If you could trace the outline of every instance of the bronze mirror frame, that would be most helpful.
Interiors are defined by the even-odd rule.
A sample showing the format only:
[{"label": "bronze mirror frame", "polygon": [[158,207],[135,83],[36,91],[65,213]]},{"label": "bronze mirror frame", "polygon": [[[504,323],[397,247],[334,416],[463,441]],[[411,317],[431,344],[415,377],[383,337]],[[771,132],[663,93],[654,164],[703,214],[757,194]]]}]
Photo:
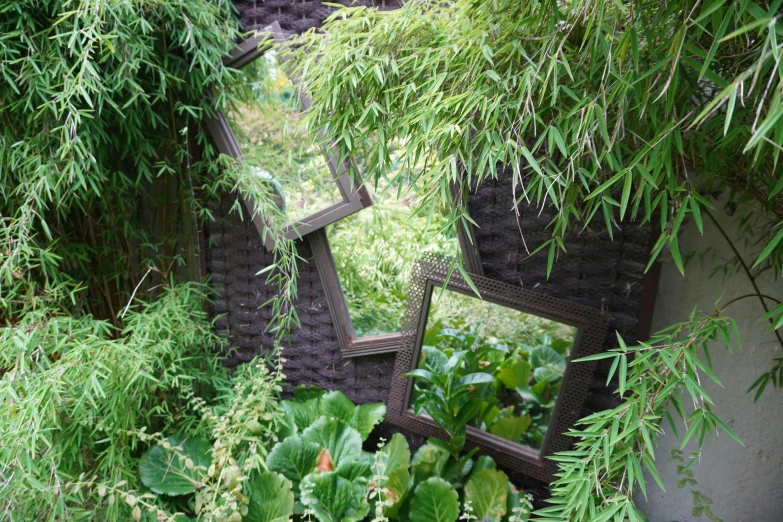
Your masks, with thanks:
[{"label": "bronze mirror frame", "polygon": [[[339,278],[325,229],[320,229],[308,235],[307,239],[321,280],[343,358],[348,358],[397,352],[402,346],[404,337],[403,333],[404,327],[398,332],[360,337],[356,334]],[[482,273],[476,239],[468,235],[464,228],[460,228],[457,233],[459,247],[462,253],[465,269],[470,273]]]},{"label": "bronze mirror frame", "polygon": [[[296,240],[373,204],[372,199],[356,173],[353,180],[349,174],[353,161],[349,158],[339,161],[339,151],[335,145],[328,148],[322,147],[322,152],[326,158],[326,162],[342,197],[343,201],[334,204],[311,214],[296,223],[288,223],[285,229],[285,238]],[[241,42],[237,46],[223,61],[225,66],[239,69],[265,54],[271,48],[272,42],[285,43],[286,37],[277,21]],[[242,158],[242,151],[226,116],[218,110],[215,118],[206,118],[206,126],[220,152],[235,158]],[[267,249],[273,247],[272,240],[265,233],[266,227],[263,216],[256,209],[256,203],[242,199]],[[306,111],[311,106],[311,99],[302,92],[300,99],[302,110]],[[280,59],[280,66],[289,60],[284,54]],[[291,81],[296,83],[295,77]]]},{"label": "bronze mirror frame", "polygon": [[[595,361],[571,363],[576,359],[603,351],[609,320],[609,315],[598,310],[516,287],[477,275],[471,274],[471,279],[484,300],[531,314],[554,320],[578,328],[546,435],[539,452],[472,427],[468,428],[466,449],[479,448],[480,452],[494,458],[499,466],[518,471],[545,482],[551,482],[557,469],[556,463],[546,458],[557,452],[568,450],[574,441],[564,434],[578,422],[591,383],[596,365]],[[446,434],[427,416],[416,417],[409,405],[413,381],[402,376],[416,368],[427,320],[432,292],[444,288],[477,298],[465,280],[458,273],[449,271],[450,259],[429,254],[415,264],[403,323],[402,344],[397,354],[388,404],[386,421],[421,435],[447,440]]]}]

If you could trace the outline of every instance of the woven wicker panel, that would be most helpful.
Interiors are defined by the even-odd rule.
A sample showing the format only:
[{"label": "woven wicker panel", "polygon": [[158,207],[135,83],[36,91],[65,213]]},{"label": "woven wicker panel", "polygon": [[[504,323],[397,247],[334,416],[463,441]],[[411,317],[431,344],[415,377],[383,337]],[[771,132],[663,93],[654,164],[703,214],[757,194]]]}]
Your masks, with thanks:
[{"label": "woven wicker panel", "polygon": [[[298,34],[312,28],[320,27],[325,19],[333,12],[335,8],[323,5],[323,0],[237,0],[233,2],[237,10],[240,21],[245,31],[260,30],[277,20],[286,34]],[[359,6],[376,7],[383,10],[392,9],[399,7],[399,0],[333,0],[333,2],[351,6]]]},{"label": "woven wicker panel", "polygon": [[[255,275],[272,261],[271,255],[265,253],[254,225],[247,219],[243,221],[236,212],[228,212],[235,200],[226,194],[220,201],[214,202],[211,209],[216,219],[205,228],[207,270],[211,277],[216,294],[210,308],[210,314],[217,319],[216,328],[222,334],[228,336],[233,349],[228,360],[229,366],[236,366],[266,352],[272,344],[274,337],[265,331],[271,317],[270,307],[261,307],[273,294],[274,288],[265,284],[265,276]],[[384,401],[388,393],[394,362],[394,354],[343,362],[322,285],[306,241],[299,241],[297,245],[298,253],[304,260],[299,266],[299,298],[296,304],[301,326],[291,331],[291,345],[284,348],[285,368],[289,392],[294,385],[313,384],[323,388],[341,390],[353,400],[360,403]]]},{"label": "woven wicker panel", "polygon": [[[558,259],[548,280],[546,276],[547,253],[546,248],[528,259],[528,250],[532,251],[552,236],[548,226],[553,216],[553,209],[521,204],[517,206],[518,216],[512,210],[514,204],[511,171],[499,172],[498,180],[488,180],[468,196],[468,207],[470,214],[480,227],[474,233],[486,277],[562,299],[609,312],[611,318],[604,347],[608,349],[617,345],[615,330],[628,343],[634,343],[642,294],[644,271],[651,245],[652,228],[634,223],[624,223],[613,230],[613,241],[608,235],[602,222],[584,230],[576,229],[566,236],[565,244],[567,252]],[[614,393],[615,385],[606,386],[606,381],[611,361],[602,361],[597,365],[581,416],[615,406],[618,400]],[[513,476],[514,482],[537,491],[545,491],[545,486],[522,476]]]}]

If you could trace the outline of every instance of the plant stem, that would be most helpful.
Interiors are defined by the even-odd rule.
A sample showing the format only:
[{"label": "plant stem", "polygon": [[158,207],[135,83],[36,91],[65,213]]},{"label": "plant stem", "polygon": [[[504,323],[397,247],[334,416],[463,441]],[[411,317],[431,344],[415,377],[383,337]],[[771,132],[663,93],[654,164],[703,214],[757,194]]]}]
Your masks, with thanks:
[{"label": "plant stem", "polygon": [[[762,294],[750,269],[746,263],[733,242],[728,235],[708,209],[704,208],[703,211],[710,219],[731,248],[737,258],[755,291],[766,314],[770,311],[764,299],[770,299],[779,303],[780,301],[771,297]],[[779,344],[783,347],[783,339],[777,330],[773,330]],[[769,321],[771,325],[775,325],[772,317]]]}]

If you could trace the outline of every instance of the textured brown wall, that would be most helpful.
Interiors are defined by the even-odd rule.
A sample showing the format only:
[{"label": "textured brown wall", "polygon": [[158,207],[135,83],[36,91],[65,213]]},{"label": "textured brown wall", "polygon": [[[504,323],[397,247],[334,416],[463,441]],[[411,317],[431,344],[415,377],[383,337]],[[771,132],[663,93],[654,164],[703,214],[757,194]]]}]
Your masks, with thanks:
[{"label": "textured brown wall", "polygon": [[[322,5],[323,0],[234,0],[234,4],[243,27],[246,31],[260,30],[277,20],[286,34],[301,33],[313,27],[319,27],[330,14],[335,11],[335,8]],[[331,3],[338,3],[351,6],[358,6],[377,7],[381,9],[390,9],[397,8],[401,2],[397,0],[330,0]]]}]

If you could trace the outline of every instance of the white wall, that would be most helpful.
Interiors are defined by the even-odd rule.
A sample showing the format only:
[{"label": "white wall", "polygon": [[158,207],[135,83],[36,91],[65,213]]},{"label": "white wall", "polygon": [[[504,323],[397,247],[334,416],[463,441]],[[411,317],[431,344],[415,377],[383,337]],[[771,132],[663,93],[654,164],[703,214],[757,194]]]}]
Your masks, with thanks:
[{"label": "white wall", "polygon": [[[756,323],[764,312],[758,300],[754,298],[735,303],[726,312],[737,320],[743,347],[732,355],[716,346],[711,352],[715,372],[724,384],[724,388],[715,385],[706,388],[715,402],[714,412],[729,425],[747,446],[743,448],[727,436],[705,441],[701,460],[692,467],[698,484],[695,488],[713,500],[713,513],[727,522],[783,522],[783,390],[775,390],[769,386],[758,403],[753,404],[753,396],[745,393],[758,376],[771,366],[773,357],[783,357],[783,350],[778,346],[774,335],[764,333],[768,324]],[[663,266],[653,323],[653,331],[686,319],[692,308],[697,305],[701,310],[712,310],[715,300],[723,293],[724,301],[753,291],[744,272],[725,279],[720,275],[708,278],[714,261],[708,255],[703,270],[695,257],[686,268],[686,277],[682,277],[671,262]],[[656,452],[657,464],[667,492],[662,492],[652,480],[648,480],[648,503],[639,495],[639,504],[652,522],[707,520],[693,517],[691,488],[677,489],[676,463],[668,462],[671,450],[679,446],[668,428]],[[681,240],[681,250],[701,252],[711,247],[726,260],[732,256],[731,250],[718,233],[713,223],[704,217],[705,237],[701,236],[693,223],[689,224]],[[783,299],[783,283],[758,282],[762,292]],[[733,219],[717,210],[713,213],[731,238],[738,234],[732,226]],[[738,241],[737,246],[747,261],[751,256]],[[695,451],[690,444],[683,452]]]}]

